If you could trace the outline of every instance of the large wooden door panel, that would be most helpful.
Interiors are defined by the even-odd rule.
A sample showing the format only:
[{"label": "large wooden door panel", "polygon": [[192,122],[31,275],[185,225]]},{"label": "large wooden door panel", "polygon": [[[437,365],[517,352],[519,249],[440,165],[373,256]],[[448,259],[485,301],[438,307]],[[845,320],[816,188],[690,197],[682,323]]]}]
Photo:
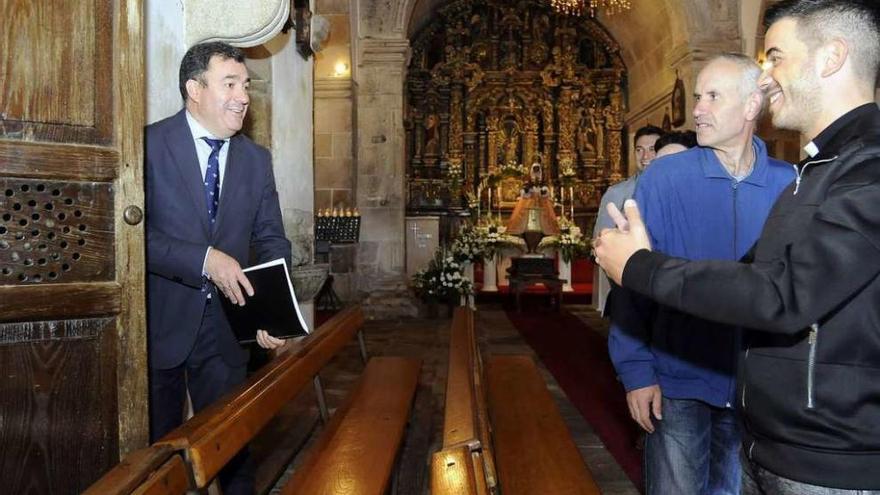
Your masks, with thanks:
[{"label": "large wooden door panel", "polygon": [[0,383],[0,493],[79,493],[128,451],[145,445],[148,439],[143,224],[125,224],[122,213],[126,207],[143,208],[142,137],[144,121],[143,0],[82,0],[64,3],[51,0],[0,0],[0,374],[5,378]]},{"label": "large wooden door panel", "polygon": [[112,85],[113,81],[114,36],[112,18],[115,8],[112,2],[96,0],[80,0],[69,2],[59,2],[51,0],[0,0],[0,11],[4,17],[0,48],[0,112],[4,135],[44,141],[108,144],[113,141],[114,122]]},{"label": "large wooden door panel", "polygon": [[108,400],[116,394],[116,370],[107,356],[115,354],[115,321],[111,318],[90,319],[0,325],[0,372],[4,377],[3,394],[3,424],[0,428],[0,444],[3,448],[0,466],[4,482],[1,493],[72,493],[79,487],[88,486],[94,479],[95,466],[110,466],[116,458],[117,444],[115,400]]}]

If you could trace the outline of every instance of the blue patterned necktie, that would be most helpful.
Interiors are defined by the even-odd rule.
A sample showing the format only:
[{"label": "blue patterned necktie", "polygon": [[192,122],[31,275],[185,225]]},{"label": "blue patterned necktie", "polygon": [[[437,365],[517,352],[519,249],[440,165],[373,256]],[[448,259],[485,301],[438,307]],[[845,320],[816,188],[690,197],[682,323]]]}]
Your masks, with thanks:
[{"label": "blue patterned necktie", "polygon": [[220,183],[219,176],[220,172],[219,165],[219,154],[221,149],[225,143],[225,140],[220,140],[203,137],[202,139],[210,145],[212,149],[210,154],[204,179],[205,194],[209,217],[213,226],[215,221],[219,203],[220,187]]}]

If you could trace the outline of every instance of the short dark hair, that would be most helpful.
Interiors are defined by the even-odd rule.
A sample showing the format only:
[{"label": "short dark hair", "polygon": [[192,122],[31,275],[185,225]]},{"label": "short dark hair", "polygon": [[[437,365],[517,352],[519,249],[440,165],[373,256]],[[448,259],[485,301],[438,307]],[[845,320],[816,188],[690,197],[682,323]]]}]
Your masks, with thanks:
[{"label": "short dark hair", "polygon": [[665,146],[671,144],[679,144],[689,149],[698,145],[696,134],[693,130],[686,130],[684,131],[671,131],[661,136],[656,142],[654,147],[656,152]]},{"label": "short dark hair", "polygon": [[798,38],[806,44],[811,50],[833,38],[843,38],[851,50],[850,55],[856,75],[876,84],[880,59],[880,7],[877,0],[783,0],[768,8],[764,17],[764,27],[767,28],[786,17],[797,21],[800,28],[797,32]]},{"label": "short dark hair", "polygon": [[656,126],[650,124],[640,128],[637,130],[633,139],[633,144],[640,138],[647,135],[653,135],[662,136],[666,133],[662,129]]},{"label": "short dark hair", "polygon": [[184,102],[186,101],[188,96],[186,88],[186,84],[191,78],[204,84],[203,74],[207,71],[210,61],[214,56],[218,56],[225,60],[232,59],[240,63],[245,63],[245,57],[244,53],[241,49],[223,42],[208,42],[197,44],[191,47],[184,56],[181,62],[179,74],[179,89]]}]

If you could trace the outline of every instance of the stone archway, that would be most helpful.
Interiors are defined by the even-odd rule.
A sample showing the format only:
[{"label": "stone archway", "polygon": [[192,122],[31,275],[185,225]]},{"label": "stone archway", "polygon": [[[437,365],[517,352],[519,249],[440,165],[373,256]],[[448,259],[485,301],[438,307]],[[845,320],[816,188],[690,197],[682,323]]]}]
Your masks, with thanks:
[{"label": "stone archway", "polygon": [[[354,163],[357,204],[363,216],[361,243],[356,262],[360,292],[374,292],[376,288],[400,284],[405,278],[405,131],[403,121],[406,68],[411,52],[409,38],[445,0],[355,0],[351,5],[352,78],[355,97],[354,124],[355,142]],[[660,124],[669,104],[677,74],[685,83],[685,94],[690,94],[694,77],[710,55],[722,51],[740,51],[742,47],[740,31],[740,0],[635,0],[632,11],[611,17],[599,16],[598,20],[619,43],[622,57],[629,73],[629,84],[625,122],[631,130],[649,122]],[[687,111],[686,127],[693,123]]]}]

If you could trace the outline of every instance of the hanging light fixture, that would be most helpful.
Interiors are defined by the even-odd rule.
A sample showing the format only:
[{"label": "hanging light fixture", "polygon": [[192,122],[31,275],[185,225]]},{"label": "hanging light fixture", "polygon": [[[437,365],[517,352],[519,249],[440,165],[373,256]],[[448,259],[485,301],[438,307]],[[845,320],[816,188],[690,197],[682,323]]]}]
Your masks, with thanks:
[{"label": "hanging light fixture", "polygon": [[551,6],[558,11],[565,14],[579,16],[589,13],[590,17],[595,17],[598,11],[602,10],[609,15],[613,15],[631,9],[631,0],[550,0]]}]

